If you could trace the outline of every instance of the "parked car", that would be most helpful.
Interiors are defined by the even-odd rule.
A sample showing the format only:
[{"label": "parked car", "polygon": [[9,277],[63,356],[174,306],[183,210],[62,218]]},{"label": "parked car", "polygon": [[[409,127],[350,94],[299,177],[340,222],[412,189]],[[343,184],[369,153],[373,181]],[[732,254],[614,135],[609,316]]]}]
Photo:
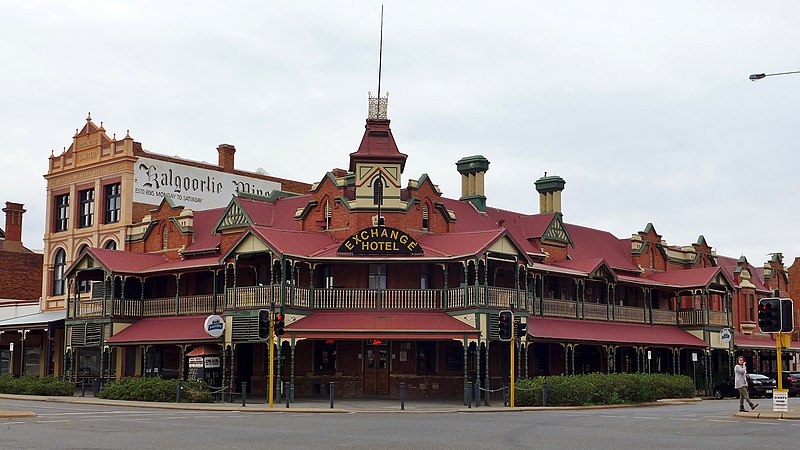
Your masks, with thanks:
[{"label": "parked car", "polygon": [[[749,373],[747,374],[749,395],[751,398],[760,397],[772,397],[773,389],[777,389],[777,383],[775,379],[767,377],[766,375]],[[716,385],[713,390],[714,398],[721,399],[727,397],[738,397],[738,390],[734,388],[734,378],[730,377],[726,382]]]},{"label": "parked car", "polygon": [[[788,391],[789,396],[795,396],[800,395],[800,372],[796,372],[782,371],[783,379],[783,389],[789,390]],[[778,379],[777,373],[771,373],[767,375],[774,379]]]}]

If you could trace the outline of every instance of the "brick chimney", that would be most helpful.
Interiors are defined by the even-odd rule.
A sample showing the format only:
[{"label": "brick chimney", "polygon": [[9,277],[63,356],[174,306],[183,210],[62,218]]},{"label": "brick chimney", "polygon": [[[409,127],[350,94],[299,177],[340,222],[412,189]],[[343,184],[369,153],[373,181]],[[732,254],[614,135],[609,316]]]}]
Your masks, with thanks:
[{"label": "brick chimney", "polygon": [[234,157],[236,150],[234,146],[229,144],[220,144],[217,148],[219,156],[218,164],[224,172],[230,173],[234,173]]},{"label": "brick chimney", "polygon": [[490,162],[486,158],[481,155],[475,155],[460,159],[456,164],[462,179],[462,194],[459,200],[468,201],[474,205],[477,210],[484,212],[486,209],[485,182],[484,184],[485,175],[488,170]]},{"label": "brick chimney", "polygon": [[558,212],[562,212],[561,198],[561,194],[564,189],[565,184],[565,180],[558,176],[547,176],[545,171],[545,176],[535,181],[536,190],[539,192],[540,214]]},{"label": "brick chimney", "polygon": [[5,241],[2,247],[6,250],[22,250],[22,216],[26,211],[21,203],[6,202],[6,207],[1,210],[6,214],[5,233]]}]

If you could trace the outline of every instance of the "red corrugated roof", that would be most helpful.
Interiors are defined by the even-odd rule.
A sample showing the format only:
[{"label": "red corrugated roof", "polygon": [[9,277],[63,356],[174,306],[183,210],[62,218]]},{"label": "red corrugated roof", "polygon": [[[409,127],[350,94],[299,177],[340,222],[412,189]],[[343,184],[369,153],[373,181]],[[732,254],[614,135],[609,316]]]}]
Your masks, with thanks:
[{"label": "red corrugated roof", "polygon": [[144,272],[154,267],[169,261],[166,257],[161,254],[156,254],[94,248],[88,248],[87,252],[107,270],[115,272],[138,273]]},{"label": "red corrugated roof", "polygon": [[602,259],[611,267],[615,269],[632,270],[639,270],[632,262],[629,247],[626,252],[624,248],[620,243],[620,240],[609,232],[571,224],[565,224],[568,232],[573,241],[574,246],[568,247],[568,253],[571,258],[575,260]]},{"label": "red corrugated roof", "polygon": [[450,257],[477,255],[485,250],[504,235],[505,231],[501,229],[494,230],[456,233],[431,234],[422,236],[418,241],[424,252],[424,256],[435,257],[433,256]]},{"label": "red corrugated roof", "polygon": [[204,252],[217,250],[221,240],[221,234],[213,234],[214,228],[219,220],[221,214],[225,211],[225,207],[207,210],[197,211],[193,211],[193,242],[185,248],[187,253],[198,252]]},{"label": "red corrugated roof", "polygon": [[471,203],[447,198],[440,198],[446,209],[453,211],[456,217],[455,228],[455,232],[470,232],[492,230],[500,229],[495,221],[490,217],[484,213],[478,212]]},{"label": "red corrugated roof", "polygon": [[[776,341],[771,336],[763,335],[765,336],[746,335],[736,333],[734,337],[734,342],[736,347],[753,348],[766,348],[776,350]],[[800,342],[796,341],[791,341],[791,348],[796,349],[800,349]]]},{"label": "red corrugated roof", "polygon": [[611,322],[554,318],[531,317],[528,321],[528,333],[535,339],[547,339],[567,341],[581,341],[615,343],[660,345],[705,347],[709,344],[676,326],[657,326]]},{"label": "red corrugated roof", "polygon": [[220,256],[214,256],[181,260],[171,260],[159,254],[111,250],[94,248],[89,248],[86,253],[91,255],[101,266],[112,272],[134,274],[149,273],[194,268],[211,267],[220,265]]},{"label": "red corrugated roof", "polygon": [[362,310],[360,311],[319,311],[300,319],[286,327],[286,332],[297,337],[306,337],[350,339],[461,339],[466,335],[474,338],[480,334],[479,330],[442,312],[390,310]]},{"label": "red corrugated roof", "polygon": [[207,315],[195,315],[189,316],[155,317],[142,319],[134,323],[105,341],[111,344],[124,344],[147,343],[164,342],[187,343],[203,341],[215,341],[221,338],[214,338],[207,334],[204,325]]},{"label": "red corrugated roof", "polygon": [[273,249],[282,254],[286,254],[311,257],[316,256],[333,256],[340,243],[331,237],[326,233],[305,231],[283,230],[258,226],[249,227],[254,234],[260,238]]},{"label": "red corrugated roof", "polygon": [[648,279],[668,284],[679,287],[699,287],[708,285],[721,270],[717,267],[704,268],[684,270],[677,270],[662,272],[654,272],[649,275]]},{"label": "red corrugated roof", "polygon": [[553,262],[552,265],[571,269],[579,271],[585,274],[589,274],[593,272],[605,263],[603,259],[590,259],[588,260],[573,260],[561,261]]}]

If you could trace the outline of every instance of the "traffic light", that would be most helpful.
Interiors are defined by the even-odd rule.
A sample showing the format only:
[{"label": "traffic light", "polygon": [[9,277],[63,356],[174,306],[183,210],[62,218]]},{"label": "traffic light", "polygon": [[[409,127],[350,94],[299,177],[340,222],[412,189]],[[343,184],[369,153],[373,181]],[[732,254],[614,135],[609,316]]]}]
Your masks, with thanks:
[{"label": "traffic light", "polygon": [[515,337],[519,339],[523,338],[527,333],[527,323],[523,323],[522,322],[518,323],[515,323],[514,327],[515,329]]},{"label": "traffic light", "polygon": [[781,299],[777,298],[763,298],[759,300],[758,309],[758,320],[760,329],[764,333],[769,333],[780,332],[782,328],[781,315]]},{"label": "traffic light", "polygon": [[285,316],[282,310],[275,313],[274,332],[276,336],[282,336],[285,332],[284,328],[285,324]]},{"label": "traffic light", "polygon": [[499,312],[499,339],[502,341],[510,341],[512,337],[512,333],[513,315],[512,311],[508,310],[503,310]]},{"label": "traffic light", "polygon": [[270,317],[270,311],[265,309],[258,310],[258,335],[259,339],[269,339]]},{"label": "traffic light", "polygon": [[794,316],[793,303],[792,299],[780,299],[781,307],[781,332],[786,332],[784,333],[792,332],[794,327],[793,323],[794,321]]}]

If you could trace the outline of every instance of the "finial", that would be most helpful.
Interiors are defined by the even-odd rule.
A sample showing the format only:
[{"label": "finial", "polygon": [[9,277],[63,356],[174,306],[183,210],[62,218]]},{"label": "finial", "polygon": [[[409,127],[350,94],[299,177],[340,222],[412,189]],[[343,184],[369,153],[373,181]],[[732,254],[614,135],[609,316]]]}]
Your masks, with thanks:
[{"label": "finial", "polygon": [[103,121],[101,121],[100,126],[100,128],[103,128]]},{"label": "finial", "polygon": [[130,139],[131,137],[129,131],[131,130],[127,129],[129,130],[126,130],[126,139]]},{"label": "finial", "polygon": [[113,136],[113,140],[116,140],[116,134],[114,131]]},{"label": "finial", "polygon": [[368,94],[368,119],[387,119],[388,97],[388,92],[385,97],[381,97],[382,60],[383,20],[383,4],[381,8],[380,37],[379,52],[379,61],[378,82],[377,97],[372,97],[371,91]]},{"label": "finial", "polygon": [[544,177],[548,176],[547,175],[547,171],[544,172]]},{"label": "finial", "polygon": [[54,155],[54,151],[55,150],[51,149],[51,157],[55,156]]},{"label": "finial", "polygon": [[88,121],[86,122],[91,121],[91,112],[88,112],[88,115],[86,120]]}]

